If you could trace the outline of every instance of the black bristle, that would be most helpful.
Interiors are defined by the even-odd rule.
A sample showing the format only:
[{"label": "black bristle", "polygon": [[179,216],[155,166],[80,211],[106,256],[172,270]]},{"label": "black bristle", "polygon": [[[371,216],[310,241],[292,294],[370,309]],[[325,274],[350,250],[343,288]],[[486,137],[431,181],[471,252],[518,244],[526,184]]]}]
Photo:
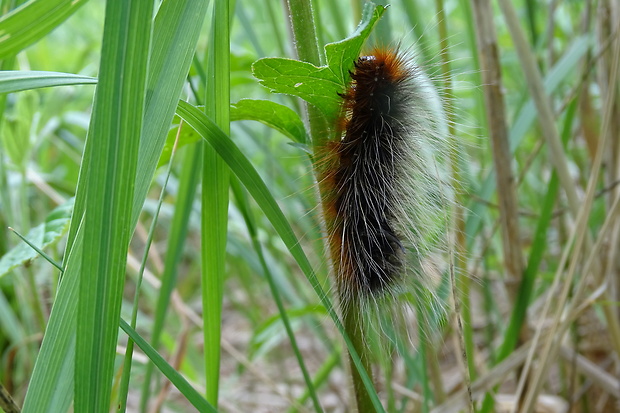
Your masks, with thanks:
[{"label": "black bristle", "polygon": [[339,165],[335,177],[336,196],[335,201],[336,212],[342,221],[341,236],[346,247],[344,253],[356,287],[363,294],[374,294],[383,290],[395,281],[402,272],[404,264],[404,249],[400,234],[394,228],[392,212],[399,196],[395,192],[398,166],[394,163],[402,149],[402,122],[398,121],[398,115],[404,112],[403,105],[407,104],[406,97],[397,93],[399,79],[390,71],[391,67],[372,57],[361,57],[355,64],[355,70],[352,74],[353,83],[345,99],[350,111],[345,133],[338,150]]}]

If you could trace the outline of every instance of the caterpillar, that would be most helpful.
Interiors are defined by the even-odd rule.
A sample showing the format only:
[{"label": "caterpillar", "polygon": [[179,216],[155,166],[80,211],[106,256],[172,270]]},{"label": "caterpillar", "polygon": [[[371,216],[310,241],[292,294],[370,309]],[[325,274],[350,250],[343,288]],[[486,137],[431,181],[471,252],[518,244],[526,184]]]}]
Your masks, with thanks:
[{"label": "caterpillar", "polygon": [[341,114],[335,128],[335,138],[327,142],[320,152],[319,178],[324,198],[323,203],[330,251],[334,268],[337,289],[341,303],[345,305],[355,299],[369,300],[396,294],[409,274],[422,272],[422,259],[436,239],[445,220],[449,194],[446,178],[440,173],[446,151],[447,133],[446,123],[439,97],[431,82],[407,53],[393,48],[375,48],[368,54],[357,59],[350,74],[352,81],[343,93]]}]

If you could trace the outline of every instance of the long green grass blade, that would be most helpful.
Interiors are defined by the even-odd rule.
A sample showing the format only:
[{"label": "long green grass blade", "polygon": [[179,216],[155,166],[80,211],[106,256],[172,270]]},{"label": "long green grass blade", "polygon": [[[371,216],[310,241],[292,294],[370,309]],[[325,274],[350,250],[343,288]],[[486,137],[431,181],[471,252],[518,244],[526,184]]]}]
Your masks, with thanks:
[{"label": "long green grass blade", "polygon": [[74,399],[76,411],[109,412],[117,341],[128,246],[134,228],[131,222],[132,206],[147,83],[147,70],[152,30],[153,0],[139,0],[129,3],[119,0],[107,1],[99,81],[96,92],[89,142],[91,146],[92,162],[85,171],[87,178],[84,224],[84,243],[82,253],[82,270],[79,277]]},{"label": "long green grass blade", "polygon": [[[174,157],[176,150],[173,150],[171,156],[164,183],[162,187],[157,205],[149,230],[146,241],[138,274],[134,296],[131,319],[131,328],[136,329],[139,307],[140,293],[147,261],[163,203],[172,169]],[[118,413],[124,413],[127,408],[127,401],[129,390],[133,357],[134,341],[130,338],[127,343],[120,386],[119,406]],[[176,141],[174,146],[176,149]]]},{"label": "long green grass blade", "polygon": [[315,411],[321,412],[322,408],[318,399],[315,388],[301,353],[287,313],[279,291],[279,288],[269,268],[263,252],[263,248],[259,240],[257,228],[254,216],[249,206],[246,194],[240,185],[237,179],[233,178],[231,181],[231,186],[237,202],[236,202],[244,218],[252,243],[261,265],[264,276],[267,280],[282,321],[284,325],[292,347],[299,364],[309,394],[312,400]]},{"label": "long green grass blade", "polygon": [[[227,239],[230,172],[227,166],[209,145],[203,145],[203,155],[201,236],[202,244],[202,286],[203,322],[205,369],[207,400],[217,407],[219,389],[220,367],[221,318],[225,275],[226,245]],[[218,126],[228,134],[230,130],[230,65],[229,0],[216,0],[214,4],[214,13],[211,28],[211,45],[209,49],[206,91],[207,95],[205,112],[214,118]]]},{"label": "long green grass blade", "polygon": [[244,185],[269,220],[305,275],[344,339],[351,356],[353,363],[358,370],[375,409],[380,412],[384,411],[373,385],[364,367],[333,306],[316,276],[302,248],[289,223],[263,181],[251,164],[229,138],[218,127],[215,123],[199,110],[186,102],[180,101],[176,113],[182,118],[204,138],[227,164],[231,170]]},{"label": "long green grass blade", "polygon": [[[145,120],[140,146],[138,168],[135,184],[135,195],[131,220],[133,226],[137,221],[162,149],[194,52],[208,3],[202,0],[165,0],[160,7],[156,16],[149,72]],[[73,366],[75,350],[75,324],[77,285],[73,276],[73,282],[62,282],[55,300],[44,340],[35,367],[26,398],[27,411],[44,412],[67,412],[72,399],[73,383]],[[82,241],[77,237],[80,219],[72,220],[67,250],[68,256],[79,255]],[[85,174],[81,174],[73,217],[81,217],[84,210],[84,192],[79,189],[88,185]],[[90,155],[86,150],[82,164],[87,166],[90,162]],[[70,278],[72,272],[65,272],[64,278]]]},{"label": "long green grass blade", "polygon": [[88,0],[31,0],[23,5],[0,18],[0,59],[14,55],[26,47],[34,43],[46,35],[59,25],[75,12],[78,8],[85,4]]},{"label": "long green grass blade", "polygon": [[209,0],[164,0],[159,8],[154,24],[153,45],[149,67],[148,86],[145,119],[139,153],[139,165],[141,169],[136,178],[136,188],[132,221],[137,221],[165,142],[166,136],[173,118],[194,54],[209,3]]},{"label": "long green grass blade", "polygon": [[166,362],[164,358],[139,335],[134,329],[121,319],[120,326],[128,335],[156,365],[160,370],[175,386],[199,412],[217,412],[217,410],[202,397],[171,365]]},{"label": "long green grass blade", "polygon": [[24,413],[66,412],[73,400],[74,366],[75,341],[76,305],[78,297],[78,278],[81,271],[81,249],[83,238],[83,229],[78,225],[75,241],[76,248],[72,249],[66,258],[65,268],[51,316],[48,323],[41,347],[29,386],[23,408]]},{"label": "long green grass blade", "polygon": [[[200,144],[195,144],[190,151],[186,151],[182,170],[179,180],[179,187],[175,204],[174,214],[170,228],[167,251],[164,264],[164,268],[161,278],[161,285],[155,311],[153,326],[151,336],[151,344],[154,349],[158,348],[172,293],[175,286],[178,273],[176,268],[181,260],[184,245],[188,230],[188,225],[199,177],[198,171],[200,166],[201,158]],[[150,386],[154,364],[149,364],[146,368],[140,406],[140,412],[146,412],[150,394]]]},{"label": "long green grass blade", "polygon": [[41,88],[56,86],[73,85],[78,85],[97,84],[97,78],[66,73],[38,71],[2,71],[0,74],[0,93],[10,93],[27,90]]}]

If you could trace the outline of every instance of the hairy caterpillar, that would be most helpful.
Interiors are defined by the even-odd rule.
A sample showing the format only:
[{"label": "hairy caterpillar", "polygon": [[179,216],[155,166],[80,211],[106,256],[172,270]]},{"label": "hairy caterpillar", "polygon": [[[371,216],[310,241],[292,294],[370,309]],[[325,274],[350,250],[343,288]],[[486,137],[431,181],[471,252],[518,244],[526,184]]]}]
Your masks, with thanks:
[{"label": "hairy caterpillar", "polygon": [[322,148],[319,179],[324,195],[324,211],[337,287],[342,305],[346,305],[354,300],[370,301],[388,295],[395,295],[409,274],[421,273],[421,259],[436,240],[445,219],[448,193],[445,177],[440,172],[447,134],[446,122],[438,95],[431,83],[407,53],[394,49],[376,49],[356,61],[350,74],[352,80],[346,91],[340,95],[343,99],[341,116],[336,127],[336,137]]}]

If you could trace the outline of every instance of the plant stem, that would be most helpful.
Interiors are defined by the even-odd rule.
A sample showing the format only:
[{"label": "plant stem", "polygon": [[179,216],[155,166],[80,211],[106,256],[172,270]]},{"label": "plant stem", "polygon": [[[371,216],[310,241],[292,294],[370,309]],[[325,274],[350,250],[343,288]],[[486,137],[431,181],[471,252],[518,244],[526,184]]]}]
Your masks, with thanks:
[{"label": "plant stem", "polygon": [[[371,366],[368,349],[364,339],[363,317],[358,311],[360,307],[356,299],[352,299],[354,300],[343,307],[342,315],[344,328],[361,360],[363,366],[372,382],[373,380]],[[359,373],[352,360],[349,356],[351,374],[356,401],[359,413],[374,412],[374,410],[371,399]]]},{"label": "plant stem", "polygon": [[[292,29],[296,51],[299,59],[318,66],[320,62],[318,43],[311,4],[309,0],[288,0]],[[363,320],[355,310],[359,308],[359,303],[349,302],[342,311],[343,327],[352,344],[355,351],[359,357],[363,368],[372,382],[372,375],[368,351],[364,342]],[[313,105],[306,105],[312,143],[314,149],[321,147],[329,137],[329,129],[326,119]],[[350,353],[350,367],[358,411],[362,413],[375,411],[375,407],[365,384]],[[325,199],[323,192],[320,187],[321,199]],[[380,408],[380,403],[376,399],[377,407]]]},{"label": "plant stem", "polygon": [[[306,0],[288,0],[288,4],[290,12],[290,21],[294,39],[295,49],[299,60],[313,64],[317,66],[320,65],[320,59],[318,42],[314,25],[314,21],[311,2]],[[315,148],[323,144],[328,137],[328,130],[327,123],[318,109],[311,105],[306,104],[306,109],[308,116],[308,120],[313,147]]]}]

